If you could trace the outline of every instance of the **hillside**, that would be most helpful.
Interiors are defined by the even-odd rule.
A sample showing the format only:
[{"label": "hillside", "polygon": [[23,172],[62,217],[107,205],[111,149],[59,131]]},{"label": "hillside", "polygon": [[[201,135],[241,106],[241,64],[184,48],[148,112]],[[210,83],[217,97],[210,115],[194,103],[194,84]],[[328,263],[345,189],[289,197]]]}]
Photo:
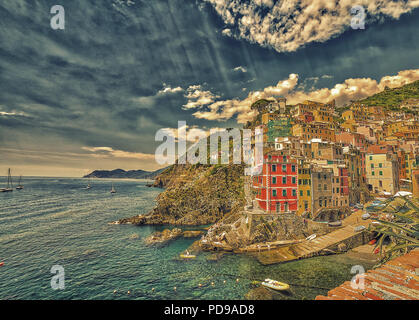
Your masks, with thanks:
[{"label": "hillside", "polygon": [[163,168],[152,172],[141,170],[133,170],[127,171],[120,169],[116,169],[111,171],[105,170],[96,170],[85,176],[82,178],[108,178],[131,179],[153,179],[167,168]]},{"label": "hillside", "polygon": [[387,89],[381,92],[359,101],[358,102],[367,106],[383,106],[391,110],[397,110],[401,103],[405,100],[413,98],[419,98],[419,80],[397,88]]},{"label": "hillside", "polygon": [[159,176],[156,179],[157,186],[167,188],[156,199],[157,205],[149,214],[120,220],[120,224],[133,224],[137,225],[150,224],[162,225],[166,224],[175,225],[202,225],[215,223],[231,212],[242,209],[244,202],[243,181],[242,179],[244,167],[240,165],[173,165]]}]

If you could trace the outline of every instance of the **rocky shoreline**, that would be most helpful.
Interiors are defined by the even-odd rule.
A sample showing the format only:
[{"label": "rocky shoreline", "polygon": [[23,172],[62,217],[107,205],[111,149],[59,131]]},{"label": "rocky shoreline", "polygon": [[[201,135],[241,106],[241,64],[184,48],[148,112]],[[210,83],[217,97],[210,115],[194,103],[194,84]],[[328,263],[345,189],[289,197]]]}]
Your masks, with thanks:
[{"label": "rocky shoreline", "polygon": [[162,231],[159,231],[155,232],[149,236],[145,239],[145,243],[148,245],[162,246],[168,244],[168,243],[181,237],[188,238],[192,238],[201,236],[204,232],[199,230],[195,231],[182,231],[182,230],[178,228],[173,228],[175,229],[166,229]]}]

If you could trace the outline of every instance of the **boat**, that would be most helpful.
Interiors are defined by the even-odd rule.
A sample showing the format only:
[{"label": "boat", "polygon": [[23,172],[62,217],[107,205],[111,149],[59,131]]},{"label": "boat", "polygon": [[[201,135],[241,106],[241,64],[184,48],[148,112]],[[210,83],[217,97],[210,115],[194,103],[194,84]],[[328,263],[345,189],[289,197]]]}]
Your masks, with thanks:
[{"label": "boat", "polygon": [[0,192],[12,192],[13,190],[13,186],[11,174],[11,170],[9,167],[8,172],[7,187],[5,188],[0,189]]},{"label": "boat", "polygon": [[116,191],[112,182],[112,187],[110,193],[112,194],[116,193]]},{"label": "boat", "polygon": [[90,180],[89,178],[89,182],[85,189],[87,190],[91,189],[91,185]]},{"label": "boat", "polygon": [[358,226],[354,228],[355,233],[356,232],[359,232],[364,230],[367,228],[364,226]]},{"label": "boat", "polygon": [[313,234],[311,235],[305,239],[308,241],[310,241],[316,238],[316,234]]},{"label": "boat", "polygon": [[370,245],[374,245],[375,244],[377,240],[375,239],[371,240],[368,244]]},{"label": "boat", "polygon": [[366,220],[370,218],[372,216],[368,213],[363,214],[361,217],[363,220]]},{"label": "boat", "polygon": [[19,179],[19,183],[17,187],[16,186],[16,190],[23,190],[24,188],[24,187],[21,183],[22,176],[20,176]]},{"label": "boat", "polygon": [[195,259],[196,257],[196,255],[186,254],[180,254],[180,258],[185,259]]},{"label": "boat", "polygon": [[338,220],[340,221],[330,222],[327,224],[331,227],[335,227],[342,226],[342,221]]},{"label": "boat", "polygon": [[290,289],[288,288],[290,288],[288,284],[280,282],[275,280],[270,279],[266,279],[264,280],[266,281],[262,282],[262,286],[264,286],[264,287],[278,291],[285,291]]}]

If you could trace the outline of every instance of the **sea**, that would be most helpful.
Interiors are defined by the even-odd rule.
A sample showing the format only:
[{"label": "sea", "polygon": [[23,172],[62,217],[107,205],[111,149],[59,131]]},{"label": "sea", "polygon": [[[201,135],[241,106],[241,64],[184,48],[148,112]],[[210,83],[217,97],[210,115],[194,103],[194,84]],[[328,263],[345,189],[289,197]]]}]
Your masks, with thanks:
[{"label": "sea", "polygon": [[[256,286],[254,282],[270,278],[291,284],[291,292],[287,294],[277,294],[276,299],[312,299],[352,278],[351,267],[361,264],[366,269],[373,266],[344,255],[332,255],[263,267],[253,256],[229,254],[216,261],[208,261],[209,253],[200,253],[195,260],[182,261],[178,255],[198,239],[178,239],[161,248],[146,246],[143,240],[152,233],[171,227],[151,226],[116,225],[110,223],[119,219],[149,212],[155,205],[156,198],[162,190],[146,187],[147,181],[139,180],[121,180],[99,179],[91,180],[92,189],[86,190],[88,180],[75,178],[50,178],[28,177],[23,180],[24,190],[0,194],[0,264],[0,300],[39,300],[109,300],[118,299],[127,300],[136,299],[140,300],[245,299],[245,295]],[[190,230],[199,230],[206,226],[183,228]],[[117,193],[109,193],[113,182]],[[57,274],[63,286],[57,288]]]}]

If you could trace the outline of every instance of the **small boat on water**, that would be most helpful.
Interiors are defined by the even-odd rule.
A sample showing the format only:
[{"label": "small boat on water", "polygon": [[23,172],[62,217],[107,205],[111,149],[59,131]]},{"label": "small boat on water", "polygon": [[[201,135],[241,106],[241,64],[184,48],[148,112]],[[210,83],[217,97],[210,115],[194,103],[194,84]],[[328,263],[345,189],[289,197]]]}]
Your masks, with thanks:
[{"label": "small boat on water", "polygon": [[112,182],[112,187],[110,192],[111,194],[115,194],[116,192],[115,188],[114,187],[114,186]]},{"label": "small boat on water", "polygon": [[0,267],[3,267],[4,266],[4,262],[0,262]]},{"label": "small boat on water", "polygon": [[196,257],[195,255],[191,255],[189,251],[187,250],[184,254],[180,254],[180,258],[185,259],[195,259]]},{"label": "small boat on water", "polygon": [[13,190],[13,186],[11,174],[11,170],[9,167],[8,172],[7,186],[6,188],[2,188],[1,187],[0,192],[12,192]]},{"label": "small boat on water", "polygon": [[280,282],[275,280],[270,279],[266,279],[264,280],[266,281],[262,282],[262,286],[264,286],[264,287],[278,291],[284,291],[289,290],[290,286],[288,284]]},{"label": "small boat on water", "polygon": [[16,190],[23,190],[24,188],[24,187],[21,182],[22,178],[22,176],[20,176],[19,179],[19,183],[17,187],[16,186]]}]

